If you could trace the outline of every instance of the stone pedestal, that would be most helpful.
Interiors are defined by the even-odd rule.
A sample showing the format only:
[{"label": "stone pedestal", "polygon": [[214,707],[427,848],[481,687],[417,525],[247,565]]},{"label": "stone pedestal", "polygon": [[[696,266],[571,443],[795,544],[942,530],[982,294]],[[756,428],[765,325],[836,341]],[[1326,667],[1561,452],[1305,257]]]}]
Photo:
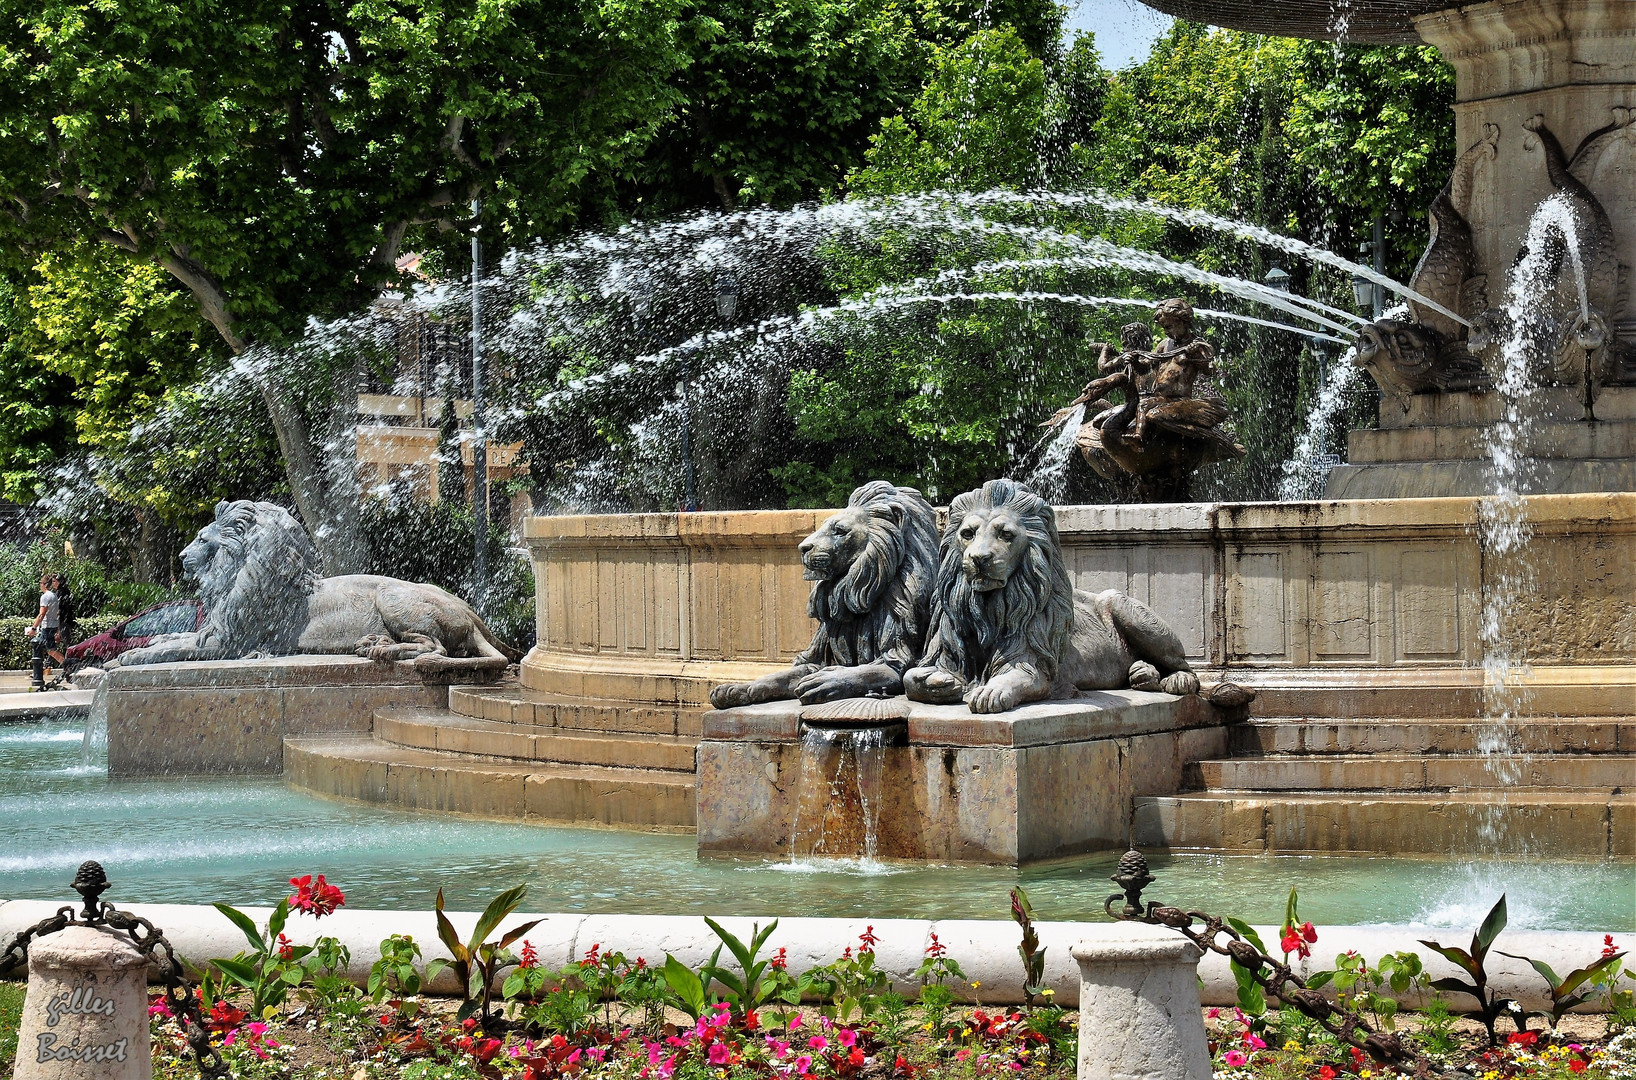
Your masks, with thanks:
[{"label": "stone pedestal", "polygon": [[[1187,764],[1226,752],[1224,716],[1202,699],[1127,690],[1083,693],[1073,700],[1039,703],[998,715],[974,715],[964,706],[909,704],[906,725],[880,752],[874,853],[878,857],[1011,865],[1126,845],[1133,796],[1181,791]],[[846,805],[847,789],[831,796],[834,767],[803,769],[802,723],[800,702],[786,701],[706,713],[698,755],[698,845],[701,853],[790,854],[800,805],[805,836],[814,812],[812,799],[802,800],[802,787],[817,785],[818,813],[837,816],[842,849],[831,838],[824,855],[865,855],[858,805]],[[837,788],[851,789],[845,774]]]},{"label": "stone pedestal", "polygon": [[33,942],[29,951],[29,977],[19,1034],[14,1079],[22,1080],[149,1080],[152,1074],[147,1009],[147,962],[123,934],[75,925]]},{"label": "stone pedestal", "polygon": [[284,656],[259,660],[192,662],[119,668],[105,682],[109,776],[118,777],[185,775],[282,774],[284,736],[332,733],[370,734],[374,709],[389,706],[446,707],[449,687],[424,683],[410,662],[378,663],[354,656]]},{"label": "stone pedestal", "polygon": [[1111,938],[1106,935],[1075,945],[1070,951],[1080,970],[1078,1080],[1210,1080],[1212,1072],[1198,989],[1197,965],[1203,950],[1176,932],[1146,925],[1120,924],[1124,934]]}]

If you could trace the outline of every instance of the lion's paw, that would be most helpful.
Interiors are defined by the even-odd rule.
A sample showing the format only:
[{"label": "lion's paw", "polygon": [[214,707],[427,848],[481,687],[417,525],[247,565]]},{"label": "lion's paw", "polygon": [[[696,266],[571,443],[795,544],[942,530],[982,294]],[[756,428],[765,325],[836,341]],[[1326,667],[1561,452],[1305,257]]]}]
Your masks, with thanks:
[{"label": "lion's paw", "polygon": [[1128,678],[1129,684],[1132,689],[1150,692],[1160,692],[1163,688],[1160,674],[1157,668],[1147,661],[1137,660],[1129,667]]},{"label": "lion's paw", "polygon": [[710,691],[709,696],[712,707],[716,709],[725,709],[737,707],[747,703],[749,685],[745,683],[728,683],[713,687]]},{"label": "lion's paw", "polygon": [[1197,677],[1192,671],[1178,671],[1165,676],[1160,683],[1163,692],[1179,696],[1185,696],[1197,693],[1199,689],[1199,682]]},{"label": "lion's paw", "polygon": [[1017,705],[1006,691],[994,686],[981,686],[971,692],[971,696],[966,699],[966,707],[975,713],[998,713],[1007,712]]},{"label": "lion's paw", "polygon": [[910,669],[903,677],[904,692],[912,700],[933,704],[955,704],[961,701],[965,688],[964,683],[955,675],[939,668],[926,667]]}]

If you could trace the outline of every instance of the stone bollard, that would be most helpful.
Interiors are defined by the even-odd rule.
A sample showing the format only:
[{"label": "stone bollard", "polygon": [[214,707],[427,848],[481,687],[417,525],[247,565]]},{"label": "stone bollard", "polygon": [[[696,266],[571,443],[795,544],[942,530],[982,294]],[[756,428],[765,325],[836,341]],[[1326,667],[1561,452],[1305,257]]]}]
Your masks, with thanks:
[{"label": "stone bollard", "polygon": [[73,926],[33,941],[29,949],[29,978],[19,1033],[14,1080],[151,1080],[152,1070],[147,1009],[147,960],[122,933],[83,926]]},{"label": "stone bollard", "polygon": [[1099,931],[1097,937],[1074,946],[1070,951],[1080,968],[1078,1080],[1211,1080],[1212,1068],[1202,1016],[1196,969],[1203,950],[1181,935],[1159,927],[1122,923]]}]

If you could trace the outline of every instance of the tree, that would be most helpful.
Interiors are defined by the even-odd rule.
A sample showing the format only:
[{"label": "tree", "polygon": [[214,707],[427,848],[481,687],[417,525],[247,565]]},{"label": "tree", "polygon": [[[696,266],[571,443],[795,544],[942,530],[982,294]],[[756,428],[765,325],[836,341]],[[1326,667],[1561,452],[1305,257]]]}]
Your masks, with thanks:
[{"label": "tree", "polygon": [[894,0],[714,0],[690,4],[681,18],[691,62],[672,78],[680,103],[637,169],[637,180],[621,198],[621,207],[642,216],[715,204],[729,210],[748,204],[781,205],[834,194],[863,162],[865,152],[882,119],[897,114],[916,98],[938,48],[959,42],[980,25],[1008,26],[1036,49],[1052,49],[1061,27],[1061,10],[1044,0],[979,3],[944,0],[905,5]]},{"label": "tree", "polygon": [[[575,218],[587,176],[629,169],[676,98],[667,80],[686,60],[677,42],[677,0],[431,0],[411,6],[312,0],[290,4],[255,0],[224,6],[199,0],[106,7],[0,0],[0,62],[8,83],[0,107],[0,238],[18,266],[89,240],[168,273],[186,287],[231,352],[291,341],[308,318],[359,310],[389,280],[405,241],[429,244],[464,225],[469,199],[488,197],[484,220],[491,239],[563,228]],[[302,376],[313,392],[305,403],[289,400],[265,364],[247,365],[274,423],[292,494],[334,573],[358,566],[363,550],[345,523],[356,512],[357,486],[322,461],[328,413],[354,392],[355,361],[342,356],[335,365]]]}]

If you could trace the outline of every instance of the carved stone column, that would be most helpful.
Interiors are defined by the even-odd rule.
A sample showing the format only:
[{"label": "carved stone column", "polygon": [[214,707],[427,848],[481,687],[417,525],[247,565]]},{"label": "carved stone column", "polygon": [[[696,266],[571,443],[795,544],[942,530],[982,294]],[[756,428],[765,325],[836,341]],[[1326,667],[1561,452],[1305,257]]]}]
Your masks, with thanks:
[{"label": "carved stone column", "polygon": [[1180,934],[1158,927],[1125,923],[1118,938],[1105,933],[1074,946],[1070,952],[1080,969],[1078,1080],[1211,1080],[1212,1070],[1198,989],[1197,965],[1203,950]]}]

